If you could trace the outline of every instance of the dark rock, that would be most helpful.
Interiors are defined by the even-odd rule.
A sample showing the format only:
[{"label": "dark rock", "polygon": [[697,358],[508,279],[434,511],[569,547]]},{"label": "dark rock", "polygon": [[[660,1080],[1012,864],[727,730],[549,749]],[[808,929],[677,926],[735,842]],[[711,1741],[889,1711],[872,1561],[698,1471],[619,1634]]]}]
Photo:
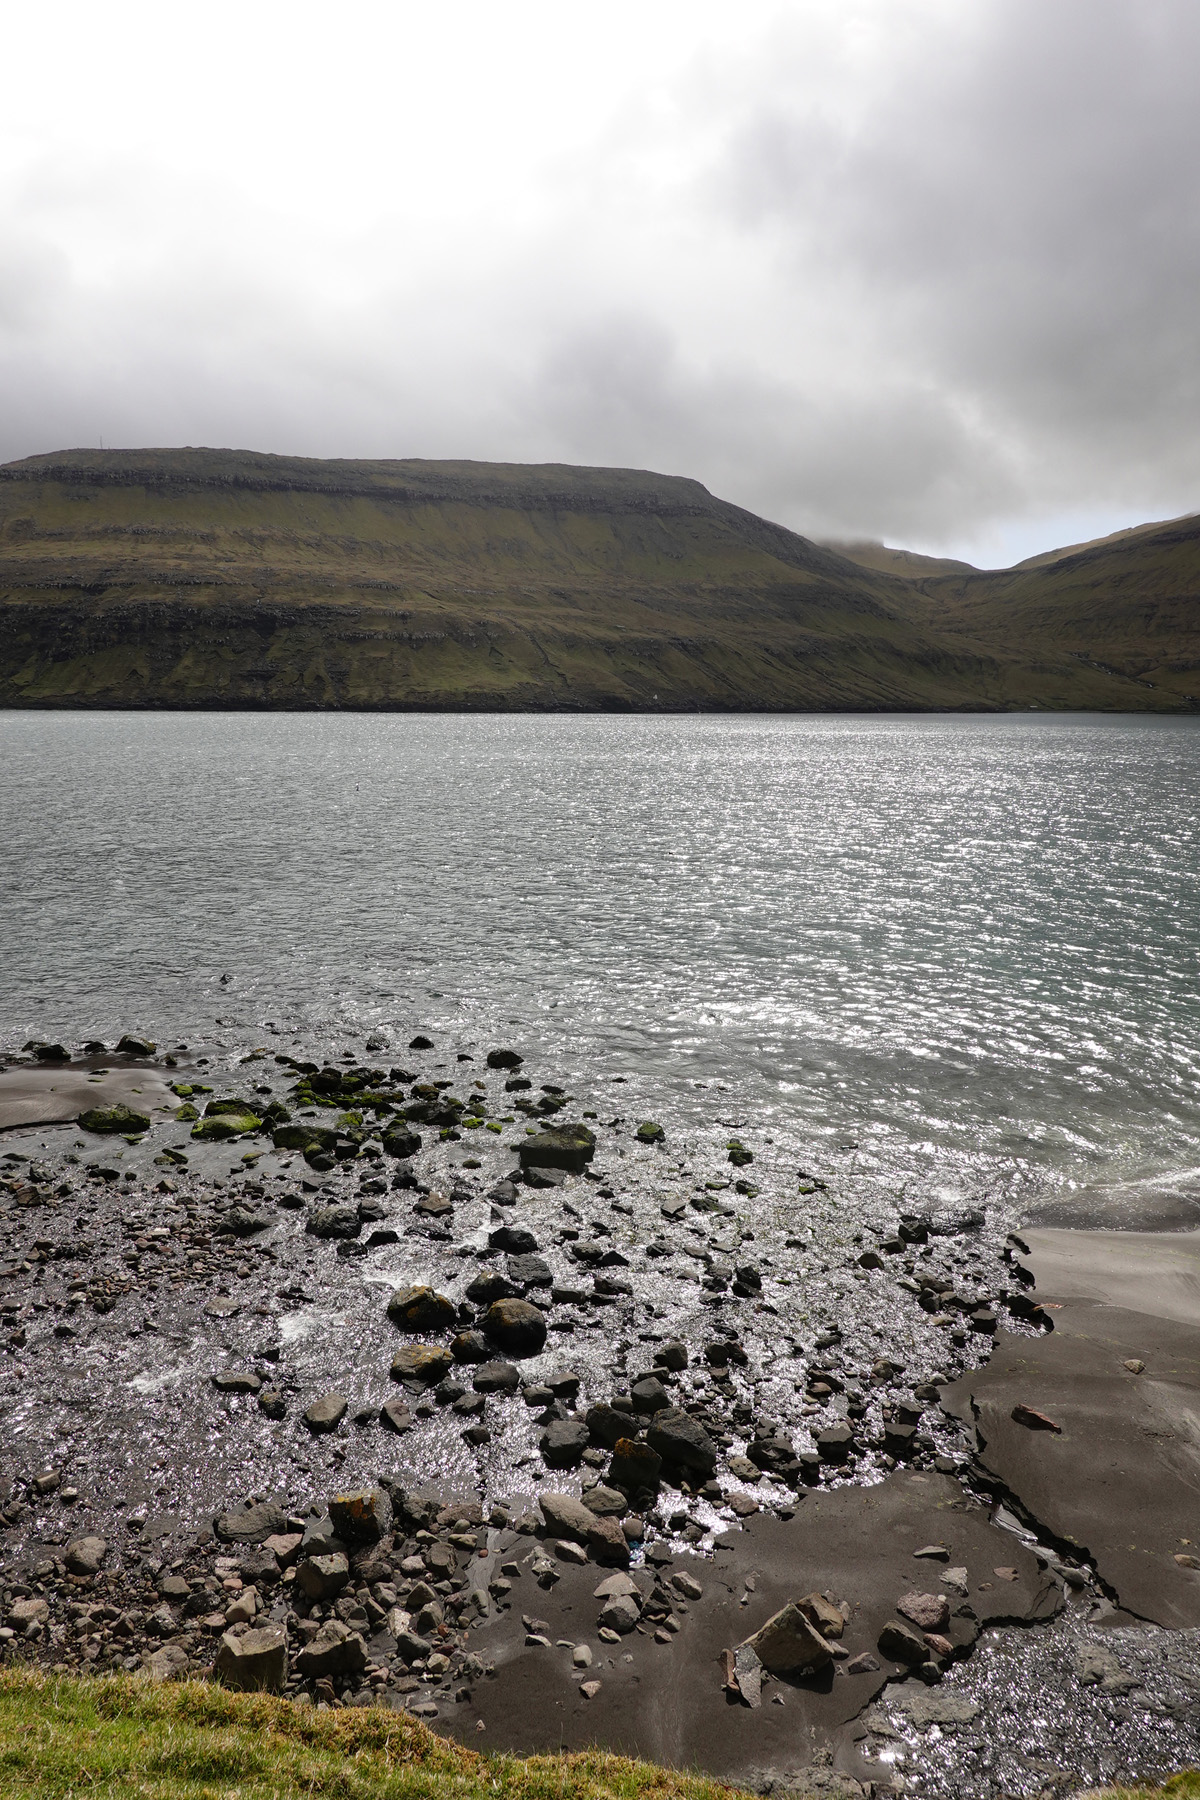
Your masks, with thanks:
[{"label": "dark rock", "polygon": [[323,1604],[337,1596],[349,1582],[350,1568],[347,1557],[338,1551],[327,1554],[307,1557],[296,1566],[296,1582],[309,1600]]},{"label": "dark rock", "polygon": [[392,1505],[388,1495],[383,1489],[373,1488],[348,1492],[331,1497],[329,1504],[330,1516],[334,1527],[342,1538],[352,1543],[367,1543],[376,1542],[390,1531],[392,1519]]},{"label": "dark rock", "polygon": [[597,1516],[587,1534],[587,1543],[590,1552],[597,1562],[608,1566],[627,1567],[630,1560],[630,1546],[618,1520],[610,1516]]},{"label": "dark rock", "polygon": [[303,1416],[305,1425],[315,1434],[329,1433],[335,1430],[344,1417],[347,1410],[347,1400],[337,1392],[330,1392],[320,1397],[307,1408]]},{"label": "dark rock", "polygon": [[310,1213],[305,1222],[305,1229],[308,1234],[324,1239],[350,1240],[358,1237],[362,1228],[362,1222],[356,1205],[335,1205],[317,1209]]},{"label": "dark rock", "polygon": [[660,1380],[652,1376],[640,1379],[632,1386],[631,1395],[634,1407],[639,1413],[651,1414],[672,1406],[671,1397]]},{"label": "dark rock", "polygon": [[519,1372],[515,1365],[500,1361],[485,1362],[476,1369],[473,1385],[478,1394],[497,1393],[512,1394],[516,1392],[520,1384]]},{"label": "dark rock", "polygon": [[488,1052],[486,1059],[487,1067],[498,1070],[513,1070],[522,1066],[524,1058],[514,1051],[507,1048],[497,1048]]},{"label": "dark rock", "polygon": [[453,1302],[428,1286],[419,1285],[395,1290],[388,1303],[387,1316],[396,1326],[409,1331],[433,1331],[450,1329],[457,1321],[457,1312]]},{"label": "dark rock", "polygon": [[153,1056],[157,1046],[153,1041],[127,1034],[122,1036],[116,1046],[116,1053],[147,1057]]},{"label": "dark rock", "polygon": [[409,1043],[408,1048],[416,1050],[429,1050],[434,1048],[434,1043],[426,1036],[418,1033]]},{"label": "dark rock", "polygon": [[832,1464],[841,1464],[847,1461],[857,1448],[852,1431],[846,1426],[832,1426],[816,1433],[817,1451],[821,1461]]},{"label": "dark rock", "polygon": [[412,1417],[409,1407],[397,1397],[384,1402],[380,1409],[380,1423],[393,1432],[399,1433],[409,1430],[412,1425]]},{"label": "dark rock", "polygon": [[651,1446],[667,1464],[709,1476],[716,1469],[717,1449],[705,1429],[690,1415],[675,1407],[669,1407],[653,1414],[646,1435]]},{"label": "dark rock", "polygon": [[549,1266],[542,1257],[535,1255],[519,1255],[508,1258],[507,1271],[511,1281],[527,1287],[552,1287],[553,1275]]},{"label": "dark rock", "polygon": [[597,1622],[599,1626],[626,1635],[635,1630],[641,1618],[641,1608],[637,1599],[631,1594],[613,1594],[606,1599],[599,1613]]},{"label": "dark rock", "polygon": [[640,1123],[635,1134],[638,1142],[645,1144],[659,1143],[665,1141],[665,1132],[663,1127],[656,1122],[647,1120]]},{"label": "dark rock", "polygon": [[470,1330],[458,1333],[451,1343],[451,1353],[456,1363],[484,1363],[491,1357],[491,1350],[483,1333],[477,1330]]},{"label": "dark rock", "polygon": [[223,1371],[212,1375],[213,1386],[220,1392],[242,1395],[258,1393],[262,1385],[261,1379],[255,1374],[235,1371]]},{"label": "dark rock", "polygon": [[273,1216],[264,1212],[256,1212],[241,1206],[235,1205],[224,1214],[222,1220],[222,1229],[226,1232],[238,1237],[250,1237],[271,1227],[275,1222]]},{"label": "dark rock", "polygon": [[539,1309],[527,1301],[515,1299],[500,1299],[490,1306],[482,1322],[484,1333],[496,1347],[509,1355],[521,1358],[538,1354],[545,1345],[547,1330],[545,1318]]},{"label": "dark rock", "polygon": [[653,1358],[655,1365],[673,1372],[681,1372],[688,1367],[689,1358],[686,1345],[679,1341],[672,1341],[658,1347]]},{"label": "dark rock", "polygon": [[336,1618],[325,1622],[311,1640],[297,1655],[296,1666],[304,1674],[315,1678],[361,1674],[369,1658],[363,1637]]},{"label": "dark rock", "polygon": [[421,1150],[423,1141],[419,1134],[403,1128],[396,1127],[383,1133],[382,1144],[385,1151],[390,1155],[399,1159],[409,1159]]},{"label": "dark rock", "polygon": [[482,1270],[474,1277],[466,1289],[466,1298],[475,1305],[490,1306],[494,1301],[507,1298],[521,1298],[522,1290],[518,1283],[494,1270]]},{"label": "dark rock", "polygon": [[535,1252],[540,1248],[533,1232],[524,1227],[506,1224],[495,1229],[489,1233],[489,1246],[496,1250],[517,1255]]},{"label": "dark rock", "polygon": [[604,1403],[600,1403],[587,1408],[586,1420],[591,1438],[597,1444],[610,1449],[614,1448],[619,1440],[632,1435],[636,1425],[629,1414]]},{"label": "dark rock", "polygon": [[582,1419],[568,1419],[550,1423],[540,1436],[539,1447],[547,1466],[553,1468],[577,1467],[589,1442],[588,1427]]},{"label": "dark rock", "polygon": [[652,1492],[657,1489],[663,1465],[663,1457],[648,1444],[627,1436],[618,1439],[614,1447],[607,1478],[614,1486],[630,1493],[636,1493],[646,1490]]}]

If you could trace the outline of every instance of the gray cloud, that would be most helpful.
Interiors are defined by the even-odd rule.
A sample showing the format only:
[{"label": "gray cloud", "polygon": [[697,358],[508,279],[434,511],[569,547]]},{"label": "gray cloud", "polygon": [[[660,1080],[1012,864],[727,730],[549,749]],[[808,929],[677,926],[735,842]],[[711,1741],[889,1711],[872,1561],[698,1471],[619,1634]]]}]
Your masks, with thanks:
[{"label": "gray cloud", "polygon": [[[723,35],[702,8],[686,55],[659,36],[620,92],[580,87],[587,129],[559,154],[506,156],[490,122],[447,174],[424,165],[420,192],[378,157],[353,156],[353,96],[342,99],[348,200],[312,166],[222,161],[139,160],[126,141],[94,144],[85,163],[55,145],[58,117],[0,164],[0,457],[78,443],[231,443],[310,454],[447,455],[633,464],[695,475],[726,496],[808,531],[960,546],[1021,523],[1034,534],[1076,514],[1131,518],[1199,507],[1200,434],[1200,111],[1194,102],[1200,16],[1185,0],[980,0],[969,9],[939,0],[811,0],[797,6],[751,5],[742,38]],[[265,95],[271,124],[292,125],[281,86]]]}]

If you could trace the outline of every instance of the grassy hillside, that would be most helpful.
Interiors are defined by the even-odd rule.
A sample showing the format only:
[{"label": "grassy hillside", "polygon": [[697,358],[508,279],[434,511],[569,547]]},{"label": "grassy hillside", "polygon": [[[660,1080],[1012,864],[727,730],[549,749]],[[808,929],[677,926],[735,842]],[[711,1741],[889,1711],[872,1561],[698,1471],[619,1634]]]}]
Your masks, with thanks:
[{"label": "grassy hillside", "polygon": [[1180,690],[1148,687],[1138,677],[1008,624],[995,609],[972,613],[956,580],[935,598],[929,583],[863,567],[712,496],[697,482],[628,470],[414,461],[320,461],[211,450],[69,451],[0,467],[0,706],[66,706],[630,709],[996,709],[1027,706],[1154,710],[1183,705]]}]

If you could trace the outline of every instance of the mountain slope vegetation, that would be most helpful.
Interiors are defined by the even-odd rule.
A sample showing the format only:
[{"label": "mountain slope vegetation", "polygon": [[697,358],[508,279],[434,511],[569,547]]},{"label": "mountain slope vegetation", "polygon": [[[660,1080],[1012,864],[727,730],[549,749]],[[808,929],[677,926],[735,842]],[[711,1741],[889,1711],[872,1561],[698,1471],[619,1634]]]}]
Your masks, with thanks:
[{"label": "mountain slope vegetation", "polygon": [[[1199,690],[1193,543],[1178,545],[1169,605],[1139,589],[1134,611],[1068,562],[998,577],[968,571],[915,577],[867,567],[714,497],[698,482],[640,471],[460,462],[315,460],[233,450],[66,451],[0,466],[0,705],[28,707],[204,707],[647,710],[1179,709]],[[1154,560],[1153,536],[1103,553]]]}]

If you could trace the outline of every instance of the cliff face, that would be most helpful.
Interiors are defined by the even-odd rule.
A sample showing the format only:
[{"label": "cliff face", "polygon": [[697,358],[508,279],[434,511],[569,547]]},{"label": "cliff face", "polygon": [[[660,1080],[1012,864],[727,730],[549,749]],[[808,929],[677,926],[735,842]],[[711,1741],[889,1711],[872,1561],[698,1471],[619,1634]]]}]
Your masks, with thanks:
[{"label": "cliff face", "polygon": [[634,471],[467,463],[319,461],[210,450],[60,453],[0,467],[0,706],[576,709],[862,709],[1056,707],[1155,709],[1186,704],[1182,696],[1085,657],[1025,622],[1007,630],[1013,596],[995,593],[980,606],[969,577],[916,581],[869,569],[713,497],[697,482]]}]

